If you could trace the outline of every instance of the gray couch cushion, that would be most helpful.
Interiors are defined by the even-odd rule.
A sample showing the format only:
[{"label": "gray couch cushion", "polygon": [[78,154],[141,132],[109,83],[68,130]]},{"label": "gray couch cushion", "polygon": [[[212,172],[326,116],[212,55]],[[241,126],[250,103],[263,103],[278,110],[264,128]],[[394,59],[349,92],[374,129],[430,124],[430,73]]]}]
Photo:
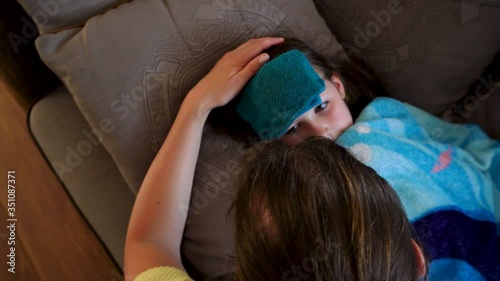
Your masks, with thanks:
[{"label": "gray couch cushion", "polygon": [[[108,127],[111,132],[104,135],[103,143],[110,152],[127,182],[135,192],[138,188],[149,164],[162,142],[185,94],[213,65],[224,54],[249,38],[277,33],[292,35],[303,39],[322,53],[331,55],[340,49],[310,3],[302,2],[291,6],[283,0],[285,9],[266,1],[255,1],[249,5],[239,2],[240,7],[231,6],[222,1],[209,2],[201,1],[186,2],[178,0],[168,1],[168,5],[159,0],[145,0],[127,3],[102,15],[89,20],[84,28],[69,29],[55,34],[43,35],[37,39],[37,47],[43,60],[61,79],[74,96],[77,104],[93,128]],[[316,26],[315,32],[306,32],[304,21]]]},{"label": "gray couch cushion", "polygon": [[[103,132],[103,145],[109,151],[121,173],[132,190],[137,191],[152,160],[165,138],[185,95],[210,69],[222,55],[250,38],[276,34],[292,36],[303,40],[326,57],[330,57],[340,51],[340,47],[316,11],[311,1],[262,0],[248,1],[210,0],[185,1],[177,0],[141,0],[124,4],[103,14],[90,19],[83,28],[68,29],[55,34],[45,34],[37,39],[37,47],[43,60],[60,78],[72,94],[79,108],[91,126]],[[206,125],[196,173],[191,206],[180,206],[189,213],[187,226],[184,233],[183,250],[186,266],[194,278],[203,280],[221,278],[230,274],[233,266],[232,229],[225,216],[234,192],[231,178],[234,174],[235,157],[242,152],[242,147],[225,136],[217,135]]]},{"label": "gray couch cushion", "polygon": [[374,67],[386,84],[390,96],[413,104],[435,114],[441,113],[451,108],[452,104],[466,94],[469,87],[492,61],[496,53],[500,51],[500,1],[443,1],[439,0],[423,1],[410,1],[388,0],[375,1],[353,0],[315,0],[317,7],[332,31],[348,53],[358,54]]},{"label": "gray couch cushion", "polygon": [[124,245],[128,223],[134,200],[134,196],[123,179],[110,155],[99,142],[99,135],[97,131],[93,136],[92,130],[81,114],[68,91],[63,86],[53,93],[45,97],[33,106],[29,115],[29,125],[33,136],[64,185],[76,205],[108,249],[119,266],[123,268]]},{"label": "gray couch cushion", "polygon": [[25,10],[33,19],[40,33],[41,34],[54,32],[73,26],[83,25],[87,20],[93,16],[129,0],[87,0],[83,1],[79,0],[18,0]]}]

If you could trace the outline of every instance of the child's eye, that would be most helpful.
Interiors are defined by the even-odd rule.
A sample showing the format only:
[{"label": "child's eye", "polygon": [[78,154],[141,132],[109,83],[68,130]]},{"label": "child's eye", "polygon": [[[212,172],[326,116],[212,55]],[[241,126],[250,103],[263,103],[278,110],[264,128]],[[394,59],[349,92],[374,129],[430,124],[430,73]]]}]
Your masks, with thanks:
[{"label": "child's eye", "polygon": [[315,110],[316,113],[320,112],[327,108],[328,102],[327,100],[326,102],[324,102],[316,107]]},{"label": "child's eye", "polygon": [[286,133],[286,134],[290,135],[295,133],[297,131],[298,127],[299,126],[295,125],[291,127]]}]

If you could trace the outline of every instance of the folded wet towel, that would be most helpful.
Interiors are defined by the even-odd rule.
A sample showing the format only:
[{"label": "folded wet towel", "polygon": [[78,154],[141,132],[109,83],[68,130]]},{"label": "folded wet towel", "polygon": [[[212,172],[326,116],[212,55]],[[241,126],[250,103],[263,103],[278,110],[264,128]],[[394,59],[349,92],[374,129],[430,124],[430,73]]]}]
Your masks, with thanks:
[{"label": "folded wet towel", "polygon": [[318,105],[322,102],[319,94],[324,91],[325,87],[324,81],[315,71],[304,54],[297,50],[291,50],[273,59],[262,67],[253,78],[249,81],[240,94],[240,100],[237,105],[236,110],[245,121],[247,121],[262,140],[266,140],[280,137],[284,134],[295,119],[313,107]]}]

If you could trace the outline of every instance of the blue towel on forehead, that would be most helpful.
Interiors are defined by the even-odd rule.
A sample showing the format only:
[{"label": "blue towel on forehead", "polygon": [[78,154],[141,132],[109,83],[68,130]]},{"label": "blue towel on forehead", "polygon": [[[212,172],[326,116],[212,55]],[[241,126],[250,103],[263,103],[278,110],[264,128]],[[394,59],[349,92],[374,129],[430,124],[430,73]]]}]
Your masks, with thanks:
[{"label": "blue towel on forehead", "polygon": [[243,119],[249,123],[253,129],[259,136],[263,140],[278,138],[285,134],[288,128],[293,122],[298,117],[310,109],[322,103],[319,94],[325,90],[325,84],[323,80],[315,71],[304,54],[297,50],[291,50],[273,59],[264,65],[248,83],[240,93],[240,99],[236,107],[237,111]]}]

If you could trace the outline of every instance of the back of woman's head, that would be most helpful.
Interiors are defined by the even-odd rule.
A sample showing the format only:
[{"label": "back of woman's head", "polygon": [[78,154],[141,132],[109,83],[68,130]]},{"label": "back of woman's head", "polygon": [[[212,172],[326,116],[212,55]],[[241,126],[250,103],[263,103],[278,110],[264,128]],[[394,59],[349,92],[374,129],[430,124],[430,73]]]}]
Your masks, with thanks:
[{"label": "back of woman's head", "polygon": [[415,252],[412,246],[413,231],[396,193],[375,171],[361,163],[343,148],[328,139],[313,138],[293,147],[279,140],[256,145],[248,154],[239,177],[240,187],[234,204],[236,247],[238,261],[237,280],[353,280],[363,281],[396,280],[418,280],[418,267]]},{"label": "back of woman's head", "polygon": [[[337,54],[334,58],[327,60],[321,56],[303,42],[299,40],[291,38],[285,38],[284,42],[266,49],[264,52],[269,54],[271,60],[288,51],[296,49],[305,54],[311,65],[321,71],[323,78],[330,79],[333,74],[337,74],[344,86],[346,95],[345,101],[353,118],[356,118],[364,107],[375,97],[384,95],[384,89],[382,84],[373,71],[361,60],[355,57],[347,57],[342,53]],[[239,101],[239,95],[226,105],[226,106],[212,110],[208,120],[216,130],[230,135],[233,139],[253,142],[258,140],[257,134],[251,129],[250,125],[241,118],[236,111],[236,105]]]}]

